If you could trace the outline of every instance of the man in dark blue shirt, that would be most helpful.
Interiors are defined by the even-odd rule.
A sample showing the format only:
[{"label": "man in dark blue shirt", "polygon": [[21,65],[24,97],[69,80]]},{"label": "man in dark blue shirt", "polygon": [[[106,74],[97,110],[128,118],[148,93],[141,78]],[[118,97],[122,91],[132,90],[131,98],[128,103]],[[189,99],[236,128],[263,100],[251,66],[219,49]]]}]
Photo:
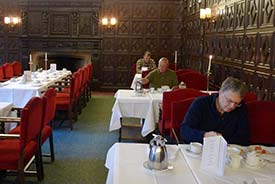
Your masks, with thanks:
[{"label": "man in dark blue shirt", "polygon": [[209,96],[200,97],[195,100],[190,107],[188,112],[181,126],[181,136],[185,143],[196,142],[203,142],[203,138],[211,136],[222,135],[229,144],[249,145],[249,129],[248,124],[247,109],[246,105],[242,100],[245,93],[245,87],[243,83],[237,79],[229,77],[223,82],[218,94]]}]

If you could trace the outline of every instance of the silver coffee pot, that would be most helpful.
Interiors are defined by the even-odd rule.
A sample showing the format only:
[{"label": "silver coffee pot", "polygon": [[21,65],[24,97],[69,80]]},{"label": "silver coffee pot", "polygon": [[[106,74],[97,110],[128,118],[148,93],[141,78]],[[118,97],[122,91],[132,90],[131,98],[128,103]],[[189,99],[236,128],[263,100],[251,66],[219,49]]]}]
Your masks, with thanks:
[{"label": "silver coffee pot", "polygon": [[143,86],[142,79],[137,79],[136,83],[135,90],[137,93],[143,93]]},{"label": "silver coffee pot", "polygon": [[160,135],[157,135],[153,134],[154,138],[151,140],[149,145],[150,147],[149,157],[148,166],[151,169],[159,170],[163,170],[168,168],[168,155],[167,150],[165,144],[168,141]]}]

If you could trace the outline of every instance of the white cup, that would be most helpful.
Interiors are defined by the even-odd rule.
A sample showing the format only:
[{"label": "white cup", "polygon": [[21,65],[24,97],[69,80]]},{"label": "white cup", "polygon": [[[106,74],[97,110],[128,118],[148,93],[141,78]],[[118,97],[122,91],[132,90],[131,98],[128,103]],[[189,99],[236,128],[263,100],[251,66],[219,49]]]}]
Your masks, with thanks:
[{"label": "white cup", "polygon": [[150,88],[150,92],[153,93],[154,93],[155,88],[154,90],[154,88]]},{"label": "white cup", "polygon": [[260,158],[257,156],[255,151],[254,151],[247,153],[246,162],[248,164],[251,166],[257,166],[260,162]]},{"label": "white cup", "polygon": [[194,153],[197,153],[198,154],[202,152],[202,144],[197,142],[191,142],[190,145],[190,151]]},{"label": "white cup", "polygon": [[240,168],[242,157],[242,156],[236,154],[232,154],[231,156],[230,154],[230,164],[231,168],[236,169]]}]

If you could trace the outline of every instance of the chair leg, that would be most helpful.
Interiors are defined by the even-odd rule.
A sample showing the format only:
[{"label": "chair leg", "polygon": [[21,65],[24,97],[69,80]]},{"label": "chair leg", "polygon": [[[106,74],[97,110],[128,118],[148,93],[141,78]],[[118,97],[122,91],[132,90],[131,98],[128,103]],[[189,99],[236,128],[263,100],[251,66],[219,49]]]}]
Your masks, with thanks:
[{"label": "chair leg", "polygon": [[40,147],[37,152],[35,156],[35,162],[37,173],[37,175],[38,181],[42,181],[44,178],[44,171],[42,158],[41,147]]},{"label": "chair leg", "polygon": [[52,132],[49,138],[50,152],[51,156],[51,160],[53,163],[55,159],[54,150],[54,145],[53,138],[53,134]]}]

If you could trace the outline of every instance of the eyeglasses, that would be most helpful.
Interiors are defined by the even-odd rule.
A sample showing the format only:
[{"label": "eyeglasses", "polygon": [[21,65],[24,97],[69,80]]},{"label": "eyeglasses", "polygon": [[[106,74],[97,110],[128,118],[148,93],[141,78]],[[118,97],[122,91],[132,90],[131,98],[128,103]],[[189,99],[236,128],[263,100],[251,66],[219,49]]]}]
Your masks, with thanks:
[{"label": "eyeglasses", "polygon": [[234,106],[239,107],[242,105],[241,102],[235,102],[229,98],[224,94],[223,95],[224,97],[227,102],[227,103],[234,104]]}]

